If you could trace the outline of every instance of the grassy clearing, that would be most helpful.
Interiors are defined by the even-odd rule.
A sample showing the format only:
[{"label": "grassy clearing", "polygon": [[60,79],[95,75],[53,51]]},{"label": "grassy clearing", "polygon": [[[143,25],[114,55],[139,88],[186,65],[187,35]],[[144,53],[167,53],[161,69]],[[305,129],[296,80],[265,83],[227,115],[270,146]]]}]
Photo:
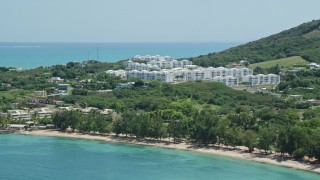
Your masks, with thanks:
[{"label": "grassy clearing", "polygon": [[320,36],[320,29],[316,29],[316,30],[310,32],[304,35],[303,37],[308,38],[319,38]]},{"label": "grassy clearing", "polygon": [[12,90],[10,91],[1,91],[0,93],[0,97],[2,101],[6,100],[11,101],[20,102],[24,101],[24,98],[20,97],[25,95],[29,92],[28,91],[20,90]]},{"label": "grassy clearing", "polygon": [[303,57],[298,56],[294,56],[292,57],[284,58],[270,61],[258,63],[252,64],[251,63],[250,68],[254,69],[254,68],[258,67],[265,68],[269,68],[273,66],[276,66],[277,64],[281,67],[291,68],[295,65],[305,65],[310,63],[302,58]]}]

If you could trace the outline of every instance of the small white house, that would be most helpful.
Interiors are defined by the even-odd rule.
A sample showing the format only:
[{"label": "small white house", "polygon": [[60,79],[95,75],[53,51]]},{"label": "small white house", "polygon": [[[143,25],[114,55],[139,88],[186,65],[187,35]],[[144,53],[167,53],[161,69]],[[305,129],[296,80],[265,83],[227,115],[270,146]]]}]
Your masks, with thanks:
[{"label": "small white house", "polygon": [[47,92],[43,90],[44,91],[34,91],[34,96],[37,97],[47,97]]},{"label": "small white house", "polygon": [[57,83],[62,82],[65,80],[59,77],[50,77],[52,78],[48,81],[50,82]]},{"label": "small white house", "polygon": [[306,66],[310,69],[320,69],[320,65],[319,65],[316,63],[311,63]]}]

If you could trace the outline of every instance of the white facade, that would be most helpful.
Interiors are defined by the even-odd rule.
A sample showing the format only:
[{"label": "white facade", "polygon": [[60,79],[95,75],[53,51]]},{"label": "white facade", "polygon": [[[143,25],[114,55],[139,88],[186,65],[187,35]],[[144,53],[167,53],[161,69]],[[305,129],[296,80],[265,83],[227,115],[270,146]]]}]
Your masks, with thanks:
[{"label": "white facade", "polygon": [[111,76],[121,77],[122,78],[127,76],[127,72],[124,70],[109,70],[105,72],[107,73],[107,74]]},{"label": "white facade", "polygon": [[12,119],[19,119],[29,121],[32,119],[32,114],[37,113],[39,118],[41,119],[46,118],[51,118],[53,111],[48,108],[39,108],[31,111],[19,110],[8,110],[8,113]]},{"label": "white facade", "polygon": [[146,63],[148,64],[129,61],[125,61],[123,64],[126,69],[131,70],[136,70],[140,71],[147,70],[149,71],[154,70],[166,69],[179,68],[184,68],[189,66],[192,65],[192,62],[188,60],[180,60],[182,61],[174,60],[167,60],[161,59],[163,60],[152,60],[148,62]]},{"label": "white facade", "polygon": [[115,112],[115,110],[113,109],[105,109],[99,112],[101,113],[101,114],[105,116],[109,116],[108,115]]},{"label": "white facade", "polygon": [[[169,69],[182,67],[183,68],[187,66],[192,65],[192,61],[186,60],[176,60],[172,57],[168,56],[158,56],[160,55],[154,56],[148,56],[150,55],[142,56],[139,55],[132,57],[131,60],[125,61],[123,64],[126,69],[131,70],[136,70],[141,71],[146,70],[150,71],[152,70]],[[145,63],[134,62],[137,61],[145,61]]]},{"label": "white facade", "polygon": [[[247,68],[239,68],[241,69],[233,68],[230,69],[222,67],[216,68],[211,67],[207,68],[198,67],[193,65],[186,65],[190,68],[184,68],[178,67],[180,68],[164,69],[159,71],[137,70],[126,71],[126,73],[122,70],[114,71],[110,70],[106,72],[111,75],[117,76],[120,74],[126,74],[127,78],[134,78],[148,80],[153,80],[158,79],[164,82],[173,82],[179,80],[191,81],[202,80],[209,80],[215,81],[222,82],[230,86],[237,86],[239,82],[239,78],[243,79],[245,76],[252,75],[253,71]],[[276,80],[272,80],[272,82]]]},{"label": "white facade", "polygon": [[[239,68],[241,69],[233,68],[230,69],[221,67],[215,68],[210,67],[208,68],[198,68],[194,69],[180,68],[175,68],[166,70],[166,69],[158,71],[152,71],[144,70],[140,71],[136,70],[126,71],[127,78],[134,78],[148,80],[153,80],[158,79],[164,82],[172,82],[180,80],[190,81],[203,80],[222,82],[229,86],[237,86],[241,82],[248,82],[254,85],[265,84],[263,85],[270,84],[280,84],[280,75],[271,74],[265,75],[261,74],[257,75],[252,75],[252,70],[247,68]],[[117,74],[117,71],[113,71],[112,75],[113,74]],[[122,72],[124,71],[120,70]]]},{"label": "white facade", "polygon": [[174,76],[173,72],[168,70],[154,71],[148,71],[144,70],[142,71],[132,70],[127,72],[127,77],[130,78],[135,78],[147,80],[154,80],[158,79],[164,82],[174,82]]},{"label": "white facade", "polygon": [[147,61],[158,60],[156,61],[163,60],[170,61],[174,60],[174,58],[169,56],[159,56],[161,55],[152,56],[148,55],[144,56],[137,55],[131,58],[132,61],[136,61],[140,60]]},{"label": "white facade", "polygon": [[153,60],[148,62],[147,64],[150,65],[156,66],[162,69],[166,69],[179,68],[184,68],[188,66],[192,65],[192,61],[186,60],[167,60],[161,59],[163,60]]},{"label": "white facade", "polygon": [[39,108],[37,109],[36,109],[32,112],[30,113],[32,114],[36,112],[37,112],[38,116],[40,119],[47,118],[51,118],[51,117],[53,113],[53,111],[48,108]]},{"label": "white facade", "polygon": [[275,84],[279,84],[280,82],[280,77],[279,75],[271,74],[266,75],[260,74],[256,75],[252,75],[244,76],[242,80],[243,82],[247,82],[252,84],[253,85],[262,85]]},{"label": "white facade", "polygon": [[208,75],[212,78],[217,77],[225,77],[229,76],[236,77],[243,77],[248,75],[252,75],[253,74],[253,70],[248,68],[227,68],[221,67],[215,68],[209,67],[211,68],[207,68],[208,73],[210,73],[210,75]]},{"label": "white facade", "polygon": [[26,125],[20,124],[9,124],[8,127],[8,129],[13,130],[20,130],[18,131],[24,130]]},{"label": "white facade", "polygon": [[130,61],[124,62],[124,66],[129,70],[126,71],[122,70],[114,71],[110,70],[106,72],[111,75],[118,76],[120,73],[122,77],[126,75],[127,78],[134,78],[148,80],[153,80],[158,79],[164,82],[173,82],[181,80],[184,81],[192,81],[203,80],[221,82],[229,86],[237,86],[241,82],[248,82],[253,85],[262,84],[280,84],[280,76],[273,74],[264,75],[260,74],[255,76],[253,74],[253,70],[248,68],[230,68],[220,67],[216,68],[212,67],[205,68],[192,65],[192,62],[188,60],[183,60],[179,61],[172,58],[168,56],[136,56],[131,59],[134,60],[143,60],[147,62],[147,64]]},{"label": "white facade", "polygon": [[193,70],[184,68],[176,68],[171,70],[174,74],[175,80],[184,80],[188,81],[205,80],[209,80],[208,76],[207,78],[207,73],[205,69],[206,68],[198,68]]},{"label": "white facade", "polygon": [[31,114],[28,112],[24,110],[8,110],[8,113],[12,119],[16,119],[27,120],[31,120]]},{"label": "white facade", "polygon": [[217,82],[221,82],[228,86],[238,86],[239,82],[239,79],[237,77],[227,76],[225,77],[217,76],[213,78],[212,81]]},{"label": "white facade", "polygon": [[118,89],[125,88],[129,88],[134,86],[135,84],[135,82],[128,82],[126,83],[120,83],[115,87]]},{"label": "white facade", "polygon": [[126,69],[131,70],[136,70],[140,71],[145,70],[151,71],[152,70],[159,70],[161,69],[160,66],[150,64],[140,63],[135,62],[131,61],[125,61],[123,64]]}]

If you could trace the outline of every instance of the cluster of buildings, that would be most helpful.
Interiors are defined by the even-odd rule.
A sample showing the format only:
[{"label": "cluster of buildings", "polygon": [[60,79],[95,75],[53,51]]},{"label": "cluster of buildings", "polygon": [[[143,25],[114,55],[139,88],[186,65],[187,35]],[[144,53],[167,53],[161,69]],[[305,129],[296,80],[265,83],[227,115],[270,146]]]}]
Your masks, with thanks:
[{"label": "cluster of buildings", "polygon": [[51,124],[43,125],[35,125],[34,119],[35,115],[40,119],[47,118],[51,118],[53,114],[57,111],[75,110],[79,110],[82,114],[86,115],[87,114],[91,112],[89,111],[95,110],[102,114],[102,115],[106,116],[114,113],[114,109],[108,109],[100,110],[97,108],[91,107],[83,108],[61,107],[57,108],[59,109],[47,108],[38,108],[30,110],[31,109],[20,110],[22,109],[9,110],[5,113],[0,113],[0,117],[8,118],[6,117],[8,117],[14,120],[20,120],[25,121],[21,124],[8,124],[7,129],[8,130],[22,130],[29,129],[33,130],[40,129],[51,129],[55,127],[55,126]]},{"label": "cluster of buildings", "polygon": [[161,60],[156,60],[146,61],[146,63],[141,63],[129,60],[130,61],[125,61],[124,64],[125,69],[132,70],[139,70],[137,71],[147,70],[149,71],[156,70],[158,71],[162,69],[183,68],[187,68],[185,67],[192,65],[192,62],[188,60],[167,60],[163,59]]},{"label": "cluster of buildings", "polygon": [[36,116],[40,119],[47,118],[51,118],[53,114],[57,111],[67,111],[76,110],[80,111],[84,115],[89,113],[90,111],[95,110],[106,116],[107,115],[111,113],[115,113],[113,109],[107,109],[99,110],[98,108],[92,107],[81,108],[65,107],[54,108],[42,107],[44,108],[26,109],[19,109],[9,110],[5,113],[0,113],[0,117],[8,118],[6,117],[8,117],[14,120],[19,120],[30,121]]},{"label": "cluster of buildings", "polygon": [[[212,67],[205,68],[194,65],[192,65],[192,62],[187,60],[175,60],[171,57],[167,56],[136,56],[127,61],[124,62],[124,66],[126,70],[110,70],[106,72],[108,74],[112,76],[118,76],[124,78],[134,78],[148,80],[154,80],[158,79],[164,82],[187,81],[193,81],[204,80],[217,82],[221,82],[229,86],[238,86],[240,82],[245,82],[254,85],[280,84],[280,75],[271,74],[265,75],[261,74],[257,75],[253,75],[253,70],[245,67],[230,68],[220,67],[216,68]],[[144,61],[147,63],[135,62],[137,61]]]},{"label": "cluster of buildings", "polygon": [[[52,88],[54,92],[48,95],[46,91],[44,90],[38,91],[34,91],[33,97],[37,97],[31,101],[31,102],[47,104],[54,104],[58,105],[60,104],[55,104],[57,103],[53,101],[49,101],[45,102],[47,100],[43,99],[39,99],[39,98],[56,97],[60,97],[69,95],[70,90],[72,89],[70,84],[58,84],[56,88]],[[56,102],[58,103],[60,103],[60,102]]]},{"label": "cluster of buildings", "polygon": [[133,57],[132,56],[131,61],[148,61],[157,60],[155,61],[166,60],[170,61],[174,60],[174,58],[170,56],[159,56],[161,55],[152,56],[148,55],[144,56],[137,55]]},{"label": "cluster of buildings", "polygon": [[34,114],[36,114],[39,119],[47,118],[51,118],[51,117],[54,112],[52,109],[46,108],[35,108],[37,109],[29,110],[24,110],[18,109],[12,110],[8,110],[7,113],[1,113],[0,116],[3,117],[9,117],[15,120],[19,119],[20,120],[31,121]]}]

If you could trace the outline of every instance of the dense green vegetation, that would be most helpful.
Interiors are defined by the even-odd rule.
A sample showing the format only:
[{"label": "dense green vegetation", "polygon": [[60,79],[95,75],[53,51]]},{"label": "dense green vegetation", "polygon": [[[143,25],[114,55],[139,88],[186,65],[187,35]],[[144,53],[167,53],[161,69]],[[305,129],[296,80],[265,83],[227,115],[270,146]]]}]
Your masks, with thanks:
[{"label": "dense green vegetation", "polygon": [[283,91],[283,96],[294,95],[302,95],[304,99],[320,99],[320,92],[319,90],[320,86],[319,82],[320,76],[320,71],[318,70],[303,70],[305,71],[300,71],[298,72],[294,75],[287,75],[279,85],[277,86],[277,90],[282,91]]},{"label": "dense green vegetation", "polygon": [[285,102],[268,95],[258,94],[253,94],[243,91],[236,91],[220,83],[198,82],[188,82],[172,85],[174,84],[162,83],[158,81],[154,81],[147,84],[147,87],[141,86],[137,86],[130,88],[126,88],[119,90],[114,90],[113,93],[106,94],[92,93],[86,96],[77,95],[64,97],[61,99],[69,103],[74,104],[84,102],[89,106],[97,107],[101,109],[108,108],[114,109],[120,112],[126,109],[149,111],[157,110],[169,107],[173,105],[172,103],[178,101],[184,101],[189,102],[195,105],[202,105],[206,104],[208,106],[201,106],[201,109],[206,108],[211,108],[211,105],[215,105],[220,107],[221,113],[226,109],[233,109],[239,106],[247,105],[248,106],[269,106],[273,103],[278,103],[285,106]]},{"label": "dense green vegetation", "polygon": [[63,112],[58,112],[53,116],[52,121],[56,126],[64,130],[68,128],[69,127],[73,129],[77,128],[79,130],[83,132],[91,132],[110,133],[111,131],[111,123],[112,121],[111,116],[106,117],[102,115],[97,111],[92,111],[88,114],[86,115],[82,115],[81,112],[77,111],[61,111]]},{"label": "dense green vegetation", "polygon": [[57,112],[53,118],[53,123],[64,131],[68,127],[79,130],[82,132],[93,132],[110,133],[111,131],[128,136],[134,136],[138,138],[152,138],[161,140],[163,138],[173,138],[175,142],[183,140],[206,145],[219,143],[235,147],[243,145],[251,149],[256,147],[265,151],[266,153],[271,150],[279,152],[282,154],[287,153],[298,159],[306,156],[320,158],[320,110],[319,108],[306,111],[304,115],[305,120],[301,121],[297,112],[291,109],[283,110],[278,111],[272,108],[266,107],[251,112],[249,107],[243,106],[236,111],[228,112],[228,115],[219,115],[219,112],[210,110],[197,111],[191,103],[182,101],[173,103],[176,105],[162,110],[158,109],[150,112],[139,112],[132,110],[126,110],[118,116],[110,116],[106,117],[101,115],[95,111],[91,111],[88,115],[83,115],[77,111]]},{"label": "dense green vegetation", "polygon": [[246,60],[252,64],[267,61],[289,57],[296,56],[300,56],[304,59],[310,62],[320,62],[320,36],[317,35],[320,24],[320,20],[315,20],[310,22],[303,24],[299,26],[265,38],[242,45],[228,49],[224,51],[216,53],[210,53],[206,55],[202,55],[195,58],[189,58],[196,64],[202,66],[216,66],[225,65],[231,62],[237,62],[241,60]]},{"label": "dense green vegetation", "polygon": [[88,90],[107,89],[113,89],[120,82],[119,78],[108,77],[108,81],[97,83],[100,80],[104,80],[106,75],[103,72],[110,69],[120,69],[122,62],[112,63],[105,63],[94,61],[88,61],[85,65],[78,62],[71,62],[64,65],[57,65],[50,67],[41,67],[33,69],[22,71],[10,71],[9,68],[4,67],[0,67],[0,109],[8,109],[10,103],[21,102],[25,102],[24,96],[30,94],[34,91],[39,90],[45,90],[49,93],[52,93],[57,84],[49,81],[51,77],[59,77],[63,79],[72,85],[75,85],[77,82],[76,78],[86,80],[91,79],[95,79],[89,83],[85,83],[85,89],[75,90],[74,93],[79,95],[88,94]]}]

